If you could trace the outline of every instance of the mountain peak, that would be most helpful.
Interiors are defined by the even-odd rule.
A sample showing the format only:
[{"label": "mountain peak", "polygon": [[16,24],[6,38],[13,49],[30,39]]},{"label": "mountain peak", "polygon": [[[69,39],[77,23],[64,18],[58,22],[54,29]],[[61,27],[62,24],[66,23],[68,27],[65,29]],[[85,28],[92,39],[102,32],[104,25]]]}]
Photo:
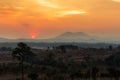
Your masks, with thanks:
[{"label": "mountain peak", "polygon": [[84,41],[88,41],[92,39],[93,39],[93,37],[88,35],[89,34],[87,34],[83,32],[66,32],[54,38],[57,42],[57,40],[62,41],[66,41],[71,42],[69,41],[73,42],[76,41],[74,42]]},{"label": "mountain peak", "polygon": [[69,37],[72,36],[77,36],[82,37],[82,36],[86,37],[84,36],[89,36],[89,35],[83,32],[66,32],[64,33],[58,37],[63,36]]}]

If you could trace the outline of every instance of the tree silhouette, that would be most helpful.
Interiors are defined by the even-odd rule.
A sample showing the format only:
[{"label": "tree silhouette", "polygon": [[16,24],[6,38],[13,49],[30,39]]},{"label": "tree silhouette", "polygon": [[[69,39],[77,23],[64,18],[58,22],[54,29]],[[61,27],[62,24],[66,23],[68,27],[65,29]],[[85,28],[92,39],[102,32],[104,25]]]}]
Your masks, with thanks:
[{"label": "tree silhouette", "polygon": [[111,78],[111,80],[113,76],[115,78],[115,80],[119,80],[120,72],[120,71],[115,68],[109,68],[107,69],[109,73],[109,75]]},{"label": "tree silhouette", "polygon": [[26,59],[27,57],[27,60],[29,55],[31,57],[33,54],[30,47],[26,44],[22,42],[21,42],[19,43],[18,43],[16,48],[14,49],[12,53],[13,59],[17,59],[21,65],[21,80],[24,80],[24,68],[23,63]]},{"label": "tree silhouette", "polygon": [[92,79],[95,80],[96,80],[97,75],[99,71],[100,70],[96,67],[93,67],[92,69],[91,76],[92,74]]},{"label": "tree silhouette", "polygon": [[110,52],[111,51],[113,50],[113,46],[111,44],[109,47]]},{"label": "tree silhouette", "polygon": [[28,79],[29,78],[32,80],[37,80],[39,76],[39,75],[35,73],[31,73],[28,75]]},{"label": "tree silhouette", "polygon": [[61,46],[60,47],[62,53],[66,53],[66,47],[63,45]]}]

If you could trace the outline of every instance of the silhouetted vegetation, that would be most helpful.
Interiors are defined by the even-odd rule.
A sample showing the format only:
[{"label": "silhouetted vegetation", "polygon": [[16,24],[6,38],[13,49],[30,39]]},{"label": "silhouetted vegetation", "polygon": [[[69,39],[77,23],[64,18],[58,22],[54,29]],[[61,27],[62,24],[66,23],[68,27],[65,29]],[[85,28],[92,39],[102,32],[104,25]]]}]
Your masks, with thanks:
[{"label": "silhouetted vegetation", "polygon": [[24,61],[28,61],[30,57],[31,60],[33,55],[33,54],[29,46],[28,46],[24,43],[20,42],[22,43],[18,43],[16,48],[14,49],[12,53],[13,57],[13,59],[17,59],[19,61],[21,68],[22,77],[21,80],[24,80]]},{"label": "silhouetted vegetation", "polygon": [[[115,80],[119,80],[120,74],[120,51],[119,46],[113,48],[111,45],[106,48],[83,48],[73,45],[63,45],[55,47],[50,49],[50,48],[46,50],[44,49],[34,49],[30,48],[27,44],[23,43],[18,43],[15,49],[12,50],[14,51],[9,51],[3,50],[5,57],[7,57],[7,62],[0,63],[0,75],[10,74],[15,75],[13,76],[17,78],[11,80],[84,80],[88,79],[93,80],[107,80],[105,79],[109,80],[111,79]],[[9,57],[7,56],[11,56],[10,59],[8,59]],[[2,52],[0,55],[3,56]],[[2,60],[2,56],[0,59],[1,60]]]}]

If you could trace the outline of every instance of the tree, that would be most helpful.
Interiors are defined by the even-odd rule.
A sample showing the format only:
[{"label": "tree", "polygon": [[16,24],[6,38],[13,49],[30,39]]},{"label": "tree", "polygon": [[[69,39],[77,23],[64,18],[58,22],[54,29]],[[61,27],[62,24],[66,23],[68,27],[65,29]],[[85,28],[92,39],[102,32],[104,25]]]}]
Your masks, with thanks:
[{"label": "tree", "polygon": [[66,48],[63,44],[62,46],[59,46],[61,50],[62,53],[66,53]]},{"label": "tree", "polygon": [[109,75],[112,79],[113,76],[115,79],[115,80],[119,80],[120,72],[120,71],[115,68],[109,68],[107,69],[109,73]]},{"label": "tree", "polygon": [[105,63],[109,65],[110,66],[115,66],[119,67],[120,65],[120,53],[118,52],[116,53],[111,55],[107,58],[105,59]]},{"label": "tree", "polygon": [[110,52],[111,51],[113,50],[113,46],[111,44],[109,47]]},{"label": "tree", "polygon": [[46,58],[45,58],[43,63],[47,65],[55,66],[57,63],[55,59],[55,57],[54,53],[49,53]]},{"label": "tree", "polygon": [[29,78],[32,80],[37,80],[39,76],[39,75],[35,73],[31,73],[28,75],[28,79]]},{"label": "tree", "polygon": [[91,74],[93,79],[94,80],[96,80],[97,75],[99,71],[100,70],[96,67],[93,67],[92,70]]},{"label": "tree", "polygon": [[13,59],[17,59],[21,65],[21,80],[24,80],[24,68],[23,63],[29,55],[31,57],[33,54],[30,47],[26,44],[22,42],[21,42],[19,43],[18,43],[16,48],[14,49],[12,53]]}]

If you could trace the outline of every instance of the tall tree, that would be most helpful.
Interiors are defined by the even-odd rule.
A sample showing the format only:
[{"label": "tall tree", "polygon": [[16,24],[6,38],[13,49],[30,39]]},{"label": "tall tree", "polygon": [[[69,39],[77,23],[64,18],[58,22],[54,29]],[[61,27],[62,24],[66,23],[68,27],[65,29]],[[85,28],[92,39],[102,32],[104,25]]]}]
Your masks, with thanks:
[{"label": "tall tree", "polygon": [[13,59],[17,59],[21,65],[21,80],[24,80],[24,66],[23,65],[24,61],[25,61],[29,58],[27,57],[32,57],[33,54],[30,47],[26,44],[22,42],[21,42],[19,43],[18,43],[16,48],[14,49],[12,53]]},{"label": "tall tree", "polygon": [[39,75],[36,73],[31,73],[28,75],[28,79],[29,78],[32,80],[38,80]]},{"label": "tall tree", "polygon": [[99,71],[100,70],[96,67],[93,67],[91,73],[92,79],[95,80],[96,80],[97,75]]}]

